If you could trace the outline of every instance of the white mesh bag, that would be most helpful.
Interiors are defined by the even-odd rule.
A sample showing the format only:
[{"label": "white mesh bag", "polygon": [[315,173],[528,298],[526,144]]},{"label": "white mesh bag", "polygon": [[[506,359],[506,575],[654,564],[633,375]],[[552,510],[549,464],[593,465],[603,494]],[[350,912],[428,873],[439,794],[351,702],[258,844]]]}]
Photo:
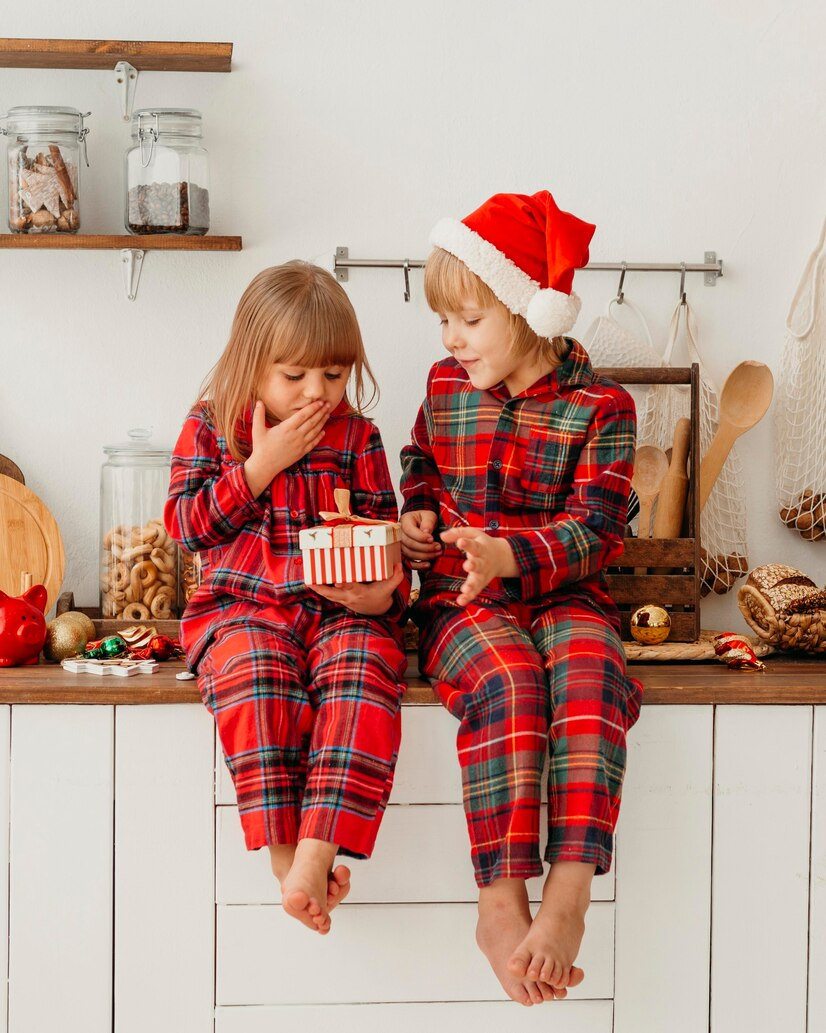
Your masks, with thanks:
[{"label": "white mesh bag", "polygon": [[[662,357],[654,348],[647,323],[641,311],[623,295],[622,301],[616,296],[609,304],[605,315],[597,317],[586,331],[581,342],[586,350],[594,367],[660,367],[663,363]],[[618,321],[613,312],[621,305],[635,316],[642,332],[638,335]],[[645,396],[645,390],[633,385],[625,385],[639,408]]]},{"label": "white mesh bag", "polygon": [[[701,558],[701,594],[725,594],[748,572],[746,516],[743,473],[735,445],[729,454],[719,476],[712,489],[700,518]],[[699,364],[700,457],[708,450],[719,423],[718,393],[704,368],[697,342],[696,321],[686,300],[679,302],[672,317],[662,364],[670,367],[675,346],[682,333],[689,362]],[[649,387],[638,417],[638,444],[651,444],[666,450],[671,449],[676,423],[681,417],[690,417],[690,390],[689,386],[661,384]]]},{"label": "white mesh bag", "polygon": [[809,258],[789,310],[774,410],[776,490],[781,519],[808,540],[818,540],[826,537],[826,292],[826,221],[817,245]]}]

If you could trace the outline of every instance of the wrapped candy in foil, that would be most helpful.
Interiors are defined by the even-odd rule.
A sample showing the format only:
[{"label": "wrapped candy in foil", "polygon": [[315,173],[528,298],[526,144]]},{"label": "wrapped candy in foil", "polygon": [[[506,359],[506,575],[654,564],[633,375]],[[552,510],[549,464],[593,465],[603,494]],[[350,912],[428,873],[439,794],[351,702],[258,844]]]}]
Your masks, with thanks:
[{"label": "wrapped candy in foil", "polygon": [[741,637],[733,633],[723,633],[714,637],[714,644],[715,653],[719,659],[733,669],[752,670],[765,670],[765,665],[756,656],[750,643]]}]

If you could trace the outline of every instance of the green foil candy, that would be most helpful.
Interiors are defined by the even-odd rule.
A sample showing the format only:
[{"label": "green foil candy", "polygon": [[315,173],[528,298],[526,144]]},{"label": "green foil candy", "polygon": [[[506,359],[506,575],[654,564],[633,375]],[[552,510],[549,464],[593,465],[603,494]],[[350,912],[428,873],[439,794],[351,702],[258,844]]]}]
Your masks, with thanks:
[{"label": "green foil candy", "polygon": [[124,639],[117,635],[112,635],[104,638],[98,647],[86,651],[81,655],[86,659],[106,659],[118,657],[126,651],[128,647]]}]

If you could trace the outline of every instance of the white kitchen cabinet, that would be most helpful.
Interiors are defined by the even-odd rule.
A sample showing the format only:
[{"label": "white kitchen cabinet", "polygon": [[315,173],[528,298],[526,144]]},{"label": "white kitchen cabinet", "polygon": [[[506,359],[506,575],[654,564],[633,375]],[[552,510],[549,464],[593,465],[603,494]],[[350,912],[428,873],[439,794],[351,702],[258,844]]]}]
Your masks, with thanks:
[{"label": "white kitchen cabinet", "polygon": [[114,739],[114,713],[112,707],[54,706],[13,706],[11,717],[8,1023],[13,1033],[110,1033],[112,1014],[113,763]]},{"label": "white kitchen cabinet", "polygon": [[596,880],[581,957],[587,980],[568,1000],[523,1010],[507,1001],[474,942],[475,899],[453,743],[455,722],[439,706],[405,705],[403,747],[395,787],[374,859],[354,863],[354,893],[336,912],[331,936],[318,938],[282,913],[265,851],[247,853],[209,715],[198,705],[8,705],[0,709],[0,914],[10,933],[0,948],[0,975],[8,974],[7,1009],[0,998],[0,1033],[135,1033],[149,1029],[179,1033],[356,1032],[492,1033],[509,1027],[577,1033],[816,1033],[826,1029],[826,706],[647,705],[629,737],[629,760],[613,875]]},{"label": "white kitchen cabinet", "polygon": [[213,755],[214,725],[206,711],[189,705],[116,707],[115,743],[114,914],[114,1033],[144,1033],[148,1030],[201,1033],[211,1030],[213,1009],[214,925],[212,906],[214,890]]}]

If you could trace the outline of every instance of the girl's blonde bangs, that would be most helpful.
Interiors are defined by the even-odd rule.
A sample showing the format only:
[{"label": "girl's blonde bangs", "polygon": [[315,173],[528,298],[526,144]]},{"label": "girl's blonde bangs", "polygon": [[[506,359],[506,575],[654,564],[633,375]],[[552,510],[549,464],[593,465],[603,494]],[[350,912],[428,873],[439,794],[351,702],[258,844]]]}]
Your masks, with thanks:
[{"label": "girl's blonde bangs", "polygon": [[378,390],[364,352],[363,342],[356,315],[347,295],[330,273],[310,263],[293,261],[264,270],[253,279],[239,301],[226,349],[202,386],[199,397],[208,399],[217,424],[235,458],[246,458],[238,444],[235,423],[256,397],[257,387],[267,369],[276,363],[314,368],[342,365],[352,367],[353,394],[346,396],[354,411],[361,412],[378,397]]},{"label": "girl's blonde bangs", "polygon": [[441,248],[436,248],[431,253],[425,265],[424,282],[425,296],[430,307],[434,312],[459,311],[468,300],[483,307],[489,307],[495,304],[501,304],[488,286],[459,259]]}]

